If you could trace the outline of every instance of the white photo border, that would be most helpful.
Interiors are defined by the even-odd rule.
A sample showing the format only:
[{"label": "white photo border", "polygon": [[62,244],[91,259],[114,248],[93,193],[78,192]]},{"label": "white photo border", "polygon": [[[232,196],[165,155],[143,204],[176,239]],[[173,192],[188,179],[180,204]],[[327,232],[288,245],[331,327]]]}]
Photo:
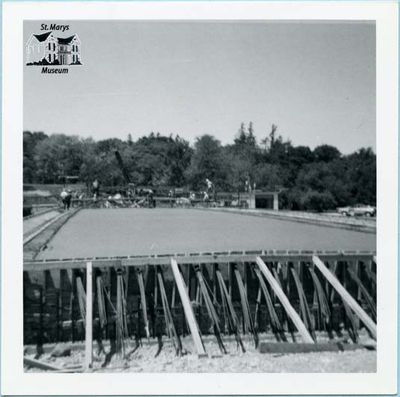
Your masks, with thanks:
[{"label": "white photo border", "polygon": [[[1,393],[8,395],[87,395],[156,395],[223,394],[228,395],[263,394],[362,394],[397,394],[397,331],[398,299],[397,294],[398,272],[398,206],[398,4],[394,2],[213,2],[86,2],[75,1],[71,2],[3,2],[3,42],[2,189],[2,288]],[[243,373],[238,376],[234,374],[156,373],[53,374],[49,373],[27,373],[23,372],[22,253],[22,184],[23,78],[23,20],[57,20],[241,20],[376,21],[377,97],[377,199],[378,325],[377,372],[365,374]]]}]

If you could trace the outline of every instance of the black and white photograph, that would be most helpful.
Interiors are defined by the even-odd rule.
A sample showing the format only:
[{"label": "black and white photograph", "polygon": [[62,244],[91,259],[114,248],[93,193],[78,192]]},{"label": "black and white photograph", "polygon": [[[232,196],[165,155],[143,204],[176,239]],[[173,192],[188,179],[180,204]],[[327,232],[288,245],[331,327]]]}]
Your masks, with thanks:
[{"label": "black and white photograph", "polygon": [[[73,18],[59,11],[23,19],[20,24],[21,119],[19,137],[18,217],[22,221],[17,245],[21,261],[14,273],[21,280],[18,351],[21,376],[38,377],[65,374],[107,376],[150,374],[172,376],[222,374],[239,376],[281,373],[288,376],[354,374],[354,388],[360,375],[377,376],[388,340],[396,341],[397,320],[380,305],[386,293],[397,308],[395,289],[397,258],[397,212],[392,214],[383,245],[379,237],[397,191],[397,165],[382,177],[381,155],[386,133],[378,127],[380,103],[378,21],[371,18],[268,18],[253,12],[251,17],[189,13],[187,18],[157,16],[121,17],[124,4],[110,18]],[[388,268],[394,283],[384,292],[381,273]],[[259,377],[259,391],[270,392]],[[382,341],[382,328],[392,336]],[[396,133],[387,129],[388,143]],[[185,393],[197,393],[188,385]]]}]

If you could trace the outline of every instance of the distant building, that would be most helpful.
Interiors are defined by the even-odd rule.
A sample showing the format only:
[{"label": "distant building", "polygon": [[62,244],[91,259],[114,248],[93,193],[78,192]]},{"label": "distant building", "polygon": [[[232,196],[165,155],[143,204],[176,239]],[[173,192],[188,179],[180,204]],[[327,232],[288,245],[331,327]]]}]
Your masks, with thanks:
[{"label": "distant building", "polygon": [[250,192],[240,192],[236,193],[228,192],[218,192],[216,195],[216,200],[221,202],[225,206],[230,206],[253,209],[269,209],[277,211],[279,210],[279,195],[282,191],[282,189],[273,191],[264,191],[255,189]]},{"label": "distant building", "polygon": [[239,205],[245,204],[246,207],[252,209],[270,209],[278,211],[279,209],[279,195],[280,191],[270,191],[254,190],[250,192],[240,193],[239,196]]},{"label": "distant building", "polygon": [[43,65],[47,64],[58,65],[81,65],[81,43],[78,36],[75,34],[72,36],[65,38],[54,37],[53,31],[41,34],[32,34],[26,45],[27,65]]}]

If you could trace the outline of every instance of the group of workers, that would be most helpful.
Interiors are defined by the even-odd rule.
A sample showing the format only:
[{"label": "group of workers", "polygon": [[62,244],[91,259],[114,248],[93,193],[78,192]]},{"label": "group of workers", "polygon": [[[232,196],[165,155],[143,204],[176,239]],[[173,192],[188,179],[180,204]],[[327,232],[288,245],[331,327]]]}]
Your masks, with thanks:
[{"label": "group of workers", "polygon": [[[154,192],[150,189],[141,189],[141,193],[146,193],[146,197],[143,198],[140,194],[141,199],[133,201],[138,207],[147,206],[153,209],[156,205],[156,202],[154,198]],[[71,206],[72,197],[73,195],[71,190],[64,187],[60,195],[64,210],[69,210]],[[108,196],[105,204],[107,208],[108,207],[119,206],[124,206],[124,201],[123,197],[121,193],[116,193],[118,194]],[[210,201],[210,195],[213,194],[214,196],[214,184],[206,177],[205,183],[207,187],[206,191],[202,192],[204,201]],[[95,179],[92,184],[92,196],[95,201],[99,198],[100,189],[100,185],[99,180]],[[128,198],[133,200],[134,196],[132,191],[128,189]],[[195,200],[195,193],[191,192],[189,199],[191,201]],[[173,197],[173,193],[171,190],[168,196]],[[79,195],[79,200],[81,197]]]},{"label": "group of workers", "polygon": [[[81,200],[85,198],[85,193],[80,192],[82,193],[77,192],[77,191],[73,193],[71,189],[68,189],[64,187],[61,192],[60,196],[64,210],[69,210],[71,207],[72,198]],[[96,200],[99,195],[99,182],[96,178],[92,185],[93,199]]]}]

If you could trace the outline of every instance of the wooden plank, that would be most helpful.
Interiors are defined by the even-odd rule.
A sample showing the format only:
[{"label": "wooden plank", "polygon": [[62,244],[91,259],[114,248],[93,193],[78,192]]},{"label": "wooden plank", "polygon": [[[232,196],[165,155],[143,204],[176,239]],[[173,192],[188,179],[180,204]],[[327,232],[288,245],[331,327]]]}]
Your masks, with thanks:
[{"label": "wooden plank", "polygon": [[244,283],[243,283],[239,269],[235,265],[234,270],[234,274],[237,282],[240,298],[242,310],[242,326],[243,334],[250,332],[255,336],[256,346],[258,345],[257,338],[256,333],[255,333],[250,313],[250,309],[245,288]]},{"label": "wooden plank", "polygon": [[243,280],[244,288],[246,292],[246,295],[248,295],[248,281],[247,276],[248,262],[244,262],[243,265]]},{"label": "wooden plank", "polygon": [[32,367],[44,370],[57,371],[62,371],[62,369],[49,364],[45,363],[41,361],[25,357],[24,357],[23,361],[26,366]]},{"label": "wooden plank", "polygon": [[217,278],[216,274],[217,264],[213,263],[212,266],[212,273],[213,291],[213,304],[216,305],[217,303]]},{"label": "wooden plank", "polygon": [[204,297],[205,305],[214,330],[214,334],[217,340],[220,349],[223,354],[227,354],[227,352],[223,342],[221,334],[220,323],[217,313],[213,304],[206,285],[201,269],[198,267],[196,271],[197,278],[199,283],[199,287],[203,297]]},{"label": "wooden plank", "polygon": [[238,326],[237,322],[238,322],[236,313],[231,299],[229,293],[227,289],[220,270],[218,268],[216,271],[217,276],[221,290],[221,298],[222,300],[224,295],[226,298],[227,306],[229,310],[231,317],[235,327],[238,328]]},{"label": "wooden plank", "polygon": [[337,292],[369,330],[376,341],[377,334],[376,325],[373,321],[355,300],[347,291],[339,281],[329,270],[321,260],[318,256],[314,255],[312,258],[314,264],[331,284]]},{"label": "wooden plank", "polygon": [[[88,260],[92,261],[94,267],[142,266],[147,265],[153,266],[158,265],[170,265],[170,259],[175,255],[155,255],[151,256],[130,257],[80,258],[56,259],[27,261],[24,262],[24,271],[34,271],[56,269],[84,269]],[[243,261],[250,262],[254,261],[254,254],[235,254],[235,252],[223,254],[213,253],[210,255],[195,255],[188,253],[179,255],[179,261],[180,265],[220,263],[224,264]],[[266,253],[259,256],[266,262],[274,262],[279,261],[284,262],[289,260],[294,261],[298,260],[306,262],[310,262],[313,254],[311,250],[309,253],[300,254],[279,253]],[[353,259],[369,261],[375,252],[343,253],[317,253],[322,260],[349,260]]]},{"label": "wooden plank", "polygon": [[172,341],[178,356],[182,356],[182,344],[176,329],[170,306],[169,305],[165,288],[163,274],[160,266],[156,272],[158,277],[158,281],[160,289],[160,295],[163,307],[165,319],[165,323],[167,334]]},{"label": "wooden plank", "polygon": [[297,312],[295,310],[290,303],[287,297],[283,291],[280,287],[277,281],[268,268],[264,262],[260,257],[256,257],[256,262],[261,271],[266,278],[273,290],[276,295],[285,309],[286,312],[293,322],[302,337],[303,342],[310,343],[315,343],[308,331]]},{"label": "wooden plank", "polygon": [[[348,272],[353,279],[357,284],[360,291],[361,296],[364,296],[364,298],[370,308],[371,312],[372,312],[374,321],[376,321],[376,304],[374,300],[370,294],[369,293],[367,289],[363,284],[361,280],[355,273],[348,269]],[[360,301],[359,297],[358,300]]]},{"label": "wooden plank", "polygon": [[88,261],[86,269],[86,310],[85,333],[85,371],[91,370],[92,367],[93,357],[93,307],[92,270],[92,262]]},{"label": "wooden plank", "polygon": [[260,353],[281,354],[307,353],[320,352],[329,352],[352,351],[366,348],[362,345],[358,344],[328,343],[287,343],[261,342],[259,348]]},{"label": "wooden plank", "polygon": [[232,269],[232,263],[228,263],[228,293],[231,300],[232,300],[232,286],[233,282]]},{"label": "wooden plank", "polygon": [[75,272],[71,270],[72,288],[70,296],[69,312],[69,316],[71,319],[71,338],[73,343],[76,341],[75,328],[76,321],[74,308],[75,308],[76,297],[77,293],[76,282],[76,276]]},{"label": "wooden plank", "polygon": [[172,291],[171,304],[171,309],[174,309],[175,307],[175,303],[176,297],[175,299],[176,291],[176,285],[174,282]]},{"label": "wooden plank", "polygon": [[44,295],[43,288],[41,285],[39,292],[39,299],[40,309],[39,320],[39,329],[37,335],[37,350],[38,354],[43,348],[44,330]]},{"label": "wooden plank", "polygon": [[57,300],[56,298],[57,303],[56,310],[56,340],[63,340],[62,336],[63,332],[62,323],[61,321],[62,317],[62,308],[61,291],[59,288],[56,292]]},{"label": "wooden plank", "polygon": [[143,277],[142,271],[139,268],[137,271],[137,276],[139,287],[140,293],[141,305],[144,322],[144,326],[146,334],[146,336],[149,340],[150,336],[149,325],[147,314],[147,306],[145,292]]},{"label": "wooden plank", "polygon": [[178,290],[184,310],[185,316],[187,320],[190,330],[193,341],[199,356],[205,356],[206,352],[203,345],[196,320],[194,314],[193,309],[191,305],[186,287],[182,276],[179,270],[177,262],[174,258],[171,258],[171,265],[173,273]]}]

